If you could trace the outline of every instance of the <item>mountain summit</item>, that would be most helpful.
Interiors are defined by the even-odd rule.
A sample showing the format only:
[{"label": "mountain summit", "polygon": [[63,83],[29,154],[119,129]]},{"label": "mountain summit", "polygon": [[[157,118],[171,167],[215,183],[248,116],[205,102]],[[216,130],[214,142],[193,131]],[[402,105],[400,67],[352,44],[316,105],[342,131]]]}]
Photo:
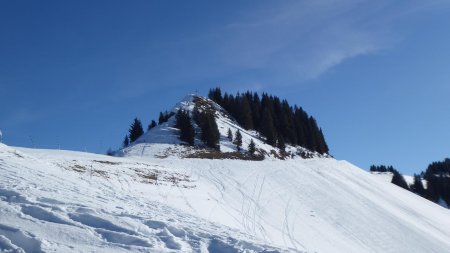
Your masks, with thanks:
[{"label": "mountain summit", "polygon": [[[233,115],[216,102],[209,98],[192,94],[187,96],[175,105],[170,112],[165,112],[166,118],[158,125],[153,127],[129,145],[117,153],[118,155],[131,156],[143,156],[166,157],[169,155],[174,155],[186,158],[225,158],[251,160],[276,159],[283,159],[299,157],[307,158],[318,157],[330,157],[325,153],[322,154],[314,150],[310,150],[302,146],[291,143],[281,145],[270,145],[266,137],[261,132],[254,129],[244,128],[236,119]],[[203,114],[212,116],[218,132],[217,147],[212,149],[201,139],[204,132],[198,118]],[[177,113],[182,112],[187,114],[195,132],[193,144],[191,145],[180,139],[180,130],[177,126]],[[279,134],[277,144],[280,144],[281,134]],[[236,138],[238,134],[239,145],[237,145]],[[245,112],[238,112],[237,117]],[[253,112],[256,114],[261,112]]]}]

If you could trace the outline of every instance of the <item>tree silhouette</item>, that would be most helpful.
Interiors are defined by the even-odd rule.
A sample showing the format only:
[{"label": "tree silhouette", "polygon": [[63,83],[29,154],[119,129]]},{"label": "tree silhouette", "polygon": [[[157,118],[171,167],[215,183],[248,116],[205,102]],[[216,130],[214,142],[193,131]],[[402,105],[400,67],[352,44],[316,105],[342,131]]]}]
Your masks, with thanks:
[{"label": "tree silhouette", "polygon": [[394,170],[393,175],[391,182],[392,183],[407,190],[409,190],[409,187],[404,178],[398,171]]},{"label": "tree silhouette", "polygon": [[234,144],[237,146],[238,151],[240,151],[242,144],[242,136],[239,129],[238,129],[235,134]]},{"label": "tree silhouette", "polygon": [[130,143],[128,135],[127,134],[124,138],[123,143],[122,144],[124,148],[130,145],[128,144]]},{"label": "tree silhouette", "polygon": [[423,197],[426,195],[425,189],[422,182],[422,178],[418,175],[414,174],[414,181],[411,187],[411,190],[415,193]]},{"label": "tree silhouette", "polygon": [[248,152],[253,155],[255,153],[256,149],[256,148],[255,144],[252,138],[251,141],[249,145],[248,146]]},{"label": "tree silhouette", "polygon": [[233,136],[232,132],[230,128],[228,128],[227,137],[229,140],[230,141],[232,142],[233,140]]},{"label": "tree silhouette", "polygon": [[136,117],[130,127],[129,131],[129,135],[130,143],[134,142],[144,133],[141,121],[137,118]]},{"label": "tree silhouette", "polygon": [[176,123],[175,127],[179,129],[180,131],[179,137],[181,141],[187,142],[190,146],[194,145],[195,135],[195,131],[190,118],[189,113],[183,110],[178,110],[178,111],[175,117],[176,117]]},{"label": "tree silhouette", "polygon": [[220,138],[220,133],[213,113],[205,112],[201,112],[197,109],[194,109],[195,116],[194,118],[197,122],[201,129],[201,140],[209,147],[218,150],[220,150],[219,140]]},{"label": "tree silhouette", "polygon": [[157,124],[155,120],[152,120],[148,127],[148,131],[149,130],[157,126]]}]

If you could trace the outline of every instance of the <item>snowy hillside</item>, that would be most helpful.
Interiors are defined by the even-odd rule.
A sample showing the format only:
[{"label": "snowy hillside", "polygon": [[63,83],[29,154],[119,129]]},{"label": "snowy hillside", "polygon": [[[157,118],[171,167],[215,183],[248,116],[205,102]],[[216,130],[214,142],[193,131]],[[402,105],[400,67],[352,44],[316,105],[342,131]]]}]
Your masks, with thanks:
[{"label": "snowy hillside", "polygon": [[448,210],[378,178],[344,161],[325,158],[252,161],[232,160],[185,159],[174,156],[159,158],[144,156],[112,157],[78,152],[16,148],[0,145],[0,248],[6,252],[241,252],[381,252],[437,252],[450,252],[450,214]]},{"label": "snowy hillside", "polygon": [[[384,181],[389,182],[391,182],[392,181],[393,173],[389,172],[371,172],[371,174],[379,178]],[[414,177],[412,176],[406,175],[402,175],[405,180],[410,187],[414,182]],[[423,179],[422,178],[422,183],[426,189],[427,186],[427,181]]]},{"label": "snowy hillside", "polygon": [[[251,140],[255,142],[257,153],[268,159],[286,158],[298,156],[317,157],[322,156],[316,152],[312,152],[301,147],[286,146],[286,154],[281,154],[279,149],[265,143],[263,138],[258,132],[242,128],[224,109],[208,98],[194,95],[187,95],[181,102],[177,103],[171,111],[174,114],[180,109],[187,111],[192,115],[195,105],[201,110],[209,110],[214,112],[216,121],[220,135],[220,152],[225,153],[237,152],[237,147],[227,137],[228,128],[234,133],[239,130],[242,135],[242,152],[247,151]],[[180,146],[181,142],[178,137],[178,129],[174,128],[175,122],[175,115],[172,115],[168,121],[148,131],[128,147],[120,151],[118,154],[126,156],[132,155],[162,157],[170,155],[176,155],[180,157],[194,156],[206,151],[202,147],[203,143],[199,140],[198,135],[195,141],[196,147],[195,149],[185,146]],[[197,129],[196,132],[199,133],[198,126],[194,123]],[[177,146],[172,145],[177,144]]]}]

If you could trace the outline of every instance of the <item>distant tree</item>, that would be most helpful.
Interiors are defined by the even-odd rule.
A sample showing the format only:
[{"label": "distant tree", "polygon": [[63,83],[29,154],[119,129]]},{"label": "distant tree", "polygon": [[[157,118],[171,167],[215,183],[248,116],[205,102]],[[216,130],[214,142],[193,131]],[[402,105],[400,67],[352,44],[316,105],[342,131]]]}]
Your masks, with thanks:
[{"label": "distant tree", "polygon": [[174,112],[170,112],[170,113],[166,111],[164,113],[160,112],[159,118],[158,120],[158,124],[161,124],[168,121],[169,118],[175,114]]},{"label": "distant tree", "polygon": [[440,199],[441,195],[440,190],[439,178],[435,176],[428,176],[427,181],[426,198],[434,202],[436,202]]},{"label": "distant tree", "polygon": [[128,144],[130,143],[128,135],[126,135],[123,141],[123,146],[124,148],[130,145]]},{"label": "distant tree", "polygon": [[252,114],[249,103],[247,97],[244,96],[240,98],[239,108],[239,112],[238,116],[239,116],[237,119],[240,125],[245,129],[253,129],[253,123]]},{"label": "distant tree", "polygon": [[185,111],[180,109],[177,113],[175,117],[176,121],[176,123],[175,127],[179,129],[180,129],[180,133],[179,137],[181,141],[187,142],[190,146],[194,145],[195,133],[195,131],[190,118],[189,113]]},{"label": "distant tree", "polygon": [[157,124],[155,120],[152,120],[148,127],[148,131],[149,130],[157,126]]},{"label": "distant tree", "polygon": [[242,146],[242,136],[239,129],[238,129],[235,134],[234,144],[237,146],[238,151],[240,151],[240,150]]},{"label": "distant tree", "polygon": [[115,154],[115,152],[110,148],[108,148],[107,152],[106,150],[106,155],[110,156],[114,156]]},{"label": "distant tree", "polygon": [[329,149],[327,143],[326,144],[325,139],[321,128],[320,127],[318,133],[317,131],[318,145],[318,149],[317,151],[322,154],[325,154],[329,152]]},{"label": "distant tree", "polygon": [[282,151],[285,151],[286,145],[285,147],[285,143],[283,137],[279,136],[278,139],[277,143],[277,147]]},{"label": "distant tree", "polygon": [[411,190],[415,193],[419,195],[424,197],[426,194],[425,189],[422,182],[422,178],[418,175],[415,174],[414,177],[414,181],[411,187]]},{"label": "distant tree", "polygon": [[370,167],[370,171],[373,172],[389,172],[394,173],[394,171],[397,171],[392,167],[394,166],[377,165],[371,165]]},{"label": "distant tree", "polygon": [[393,175],[391,182],[392,183],[407,190],[409,190],[409,187],[404,178],[398,171],[394,170]]},{"label": "distant tree", "polygon": [[255,144],[252,138],[251,141],[249,145],[248,146],[248,152],[253,155],[255,153],[256,149],[256,148]]},{"label": "distant tree", "polygon": [[371,171],[369,172],[376,172],[377,170],[376,171],[376,166],[375,165],[371,165],[369,170]]},{"label": "distant tree", "polygon": [[160,125],[165,122],[165,117],[163,113],[161,111],[159,115],[158,124]]},{"label": "distant tree", "polygon": [[436,202],[444,200],[448,204],[450,204],[450,159],[447,158],[442,161],[433,162],[429,165],[424,173],[424,177],[427,181],[426,197],[430,200]]},{"label": "distant tree", "polygon": [[270,145],[275,146],[277,138],[276,137],[276,128],[275,130],[273,119],[269,110],[264,110],[262,118],[262,123],[261,130],[262,134],[266,137],[266,142]]},{"label": "distant tree", "polygon": [[210,90],[208,94],[208,97],[212,100],[219,104],[220,105],[222,105],[222,97],[221,90],[218,86],[217,88],[211,89]]},{"label": "distant tree", "polygon": [[220,133],[213,113],[205,112],[200,112],[199,110],[195,109],[194,110],[195,115],[194,118],[201,129],[201,140],[209,147],[218,150],[220,150],[219,139],[220,141]]},{"label": "distant tree", "polygon": [[233,134],[230,128],[228,128],[227,137],[229,140],[230,141],[232,142],[233,140]]},{"label": "distant tree", "polygon": [[130,125],[129,134],[130,143],[134,142],[135,141],[144,133],[141,121],[137,118],[135,118],[131,126]]}]

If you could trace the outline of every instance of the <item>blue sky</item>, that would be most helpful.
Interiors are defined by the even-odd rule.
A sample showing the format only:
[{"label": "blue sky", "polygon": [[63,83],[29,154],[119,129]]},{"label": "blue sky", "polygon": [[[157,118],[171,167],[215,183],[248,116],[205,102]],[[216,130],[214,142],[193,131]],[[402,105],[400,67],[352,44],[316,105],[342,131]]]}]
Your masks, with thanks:
[{"label": "blue sky", "polygon": [[232,92],[250,90],[271,93],[301,106],[316,118],[323,129],[332,153],[337,159],[344,159],[364,168],[374,164],[391,164],[408,175],[425,169],[428,163],[448,157],[450,149],[450,70],[450,14],[450,1],[320,0],[316,1],[190,1],[0,1],[0,126],[7,144],[17,146],[56,148],[102,152],[119,146],[133,118],[137,116],[146,124],[157,117],[159,112],[170,108],[185,95],[196,91],[206,95],[209,88],[219,86],[225,91]]}]

